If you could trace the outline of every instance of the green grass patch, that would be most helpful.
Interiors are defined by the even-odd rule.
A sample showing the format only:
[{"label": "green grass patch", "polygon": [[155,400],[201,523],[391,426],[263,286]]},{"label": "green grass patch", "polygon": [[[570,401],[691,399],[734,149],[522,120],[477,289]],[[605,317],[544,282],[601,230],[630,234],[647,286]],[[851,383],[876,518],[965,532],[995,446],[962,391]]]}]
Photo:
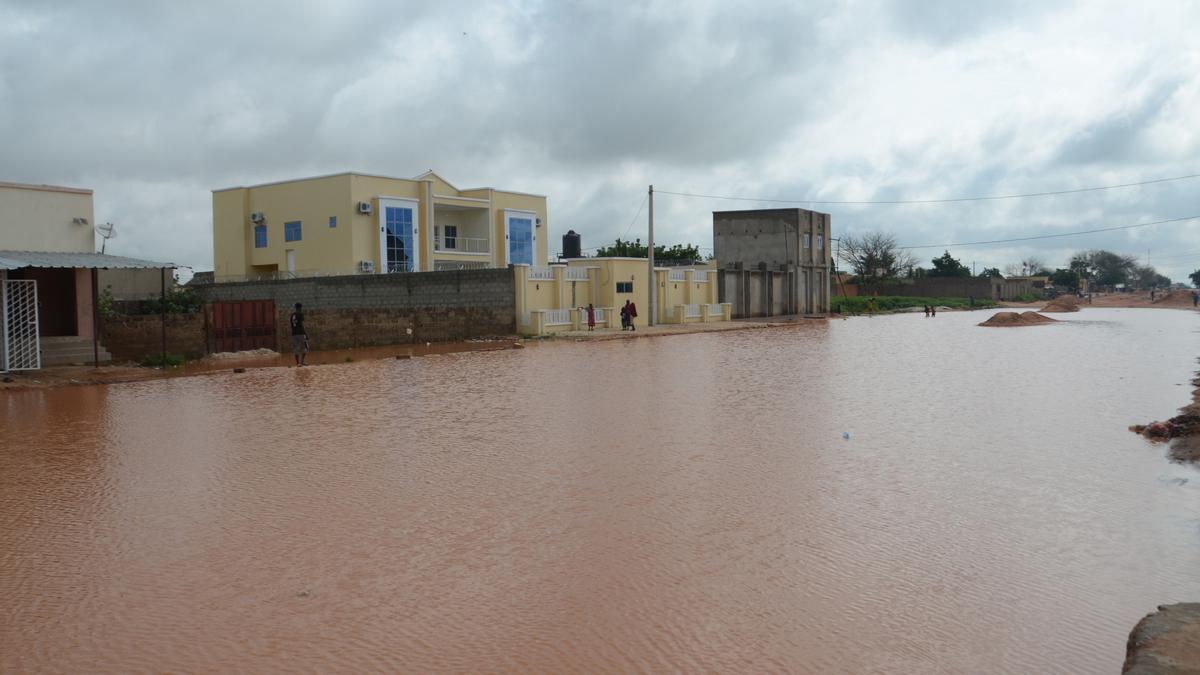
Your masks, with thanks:
[{"label": "green grass patch", "polygon": [[160,354],[144,358],[141,362],[142,367],[176,367],[181,366],[187,362],[186,356],[167,354],[164,359],[164,356]]},{"label": "green grass patch", "polygon": [[874,299],[877,313],[890,312],[915,307],[919,308],[930,305],[939,307],[962,308],[989,308],[996,307],[997,303],[991,299],[947,298],[886,296],[855,296],[851,297],[843,296],[834,296],[831,301],[832,312],[844,314],[866,314],[869,300]]},{"label": "green grass patch", "polygon": [[1024,293],[1016,296],[1012,299],[1017,302],[1030,303],[1040,301],[1042,298],[1034,294],[1030,293]]}]

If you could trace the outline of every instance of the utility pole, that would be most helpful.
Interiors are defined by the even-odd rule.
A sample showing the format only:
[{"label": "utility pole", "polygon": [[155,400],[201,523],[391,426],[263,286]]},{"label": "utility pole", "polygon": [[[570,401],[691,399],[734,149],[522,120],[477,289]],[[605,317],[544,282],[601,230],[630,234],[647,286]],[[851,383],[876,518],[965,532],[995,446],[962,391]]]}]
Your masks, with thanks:
[{"label": "utility pole", "polygon": [[648,200],[649,207],[648,214],[648,259],[649,273],[647,287],[649,294],[649,314],[647,320],[647,325],[652,326],[656,324],[657,294],[657,284],[655,272],[654,241],[654,195],[653,184],[649,185]]}]

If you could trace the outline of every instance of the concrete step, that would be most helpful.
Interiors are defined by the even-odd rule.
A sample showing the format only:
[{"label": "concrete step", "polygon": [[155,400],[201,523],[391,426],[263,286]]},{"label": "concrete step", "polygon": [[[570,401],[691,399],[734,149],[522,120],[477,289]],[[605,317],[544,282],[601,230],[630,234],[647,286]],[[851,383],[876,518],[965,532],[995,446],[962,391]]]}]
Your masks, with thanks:
[{"label": "concrete step", "polygon": [[[94,363],[95,353],[91,340],[72,336],[49,336],[41,338],[40,342],[42,366],[50,366]],[[101,345],[99,351],[99,360],[103,363],[111,362],[112,358],[110,353]]]}]

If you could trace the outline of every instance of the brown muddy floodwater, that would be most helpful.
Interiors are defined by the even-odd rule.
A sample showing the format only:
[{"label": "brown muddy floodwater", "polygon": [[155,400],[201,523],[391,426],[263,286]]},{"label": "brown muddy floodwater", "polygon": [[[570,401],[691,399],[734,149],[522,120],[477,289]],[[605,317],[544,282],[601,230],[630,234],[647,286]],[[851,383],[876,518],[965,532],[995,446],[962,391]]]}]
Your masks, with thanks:
[{"label": "brown muddy floodwater", "polygon": [[531,671],[930,672],[1093,673],[1119,671],[1128,629],[1159,603],[1200,599],[1200,470],[1170,462],[1126,426],[1169,415],[1190,399],[1200,316],[1185,311],[1088,309],[1049,326],[1004,330],[975,327],[984,313],[919,314],[807,323],[796,327],[591,343],[556,342],[521,350],[435,356],[0,394],[0,672]]}]

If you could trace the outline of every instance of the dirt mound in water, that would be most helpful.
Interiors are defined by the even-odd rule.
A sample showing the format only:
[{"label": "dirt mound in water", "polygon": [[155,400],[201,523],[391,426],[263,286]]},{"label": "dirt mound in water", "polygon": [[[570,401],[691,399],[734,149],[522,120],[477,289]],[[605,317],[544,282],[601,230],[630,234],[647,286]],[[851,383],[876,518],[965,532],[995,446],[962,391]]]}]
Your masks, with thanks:
[{"label": "dirt mound in water", "polygon": [[978,325],[990,327],[1014,327],[1040,325],[1057,322],[1057,320],[1032,311],[1027,311],[1022,313],[1012,312],[1000,312]]},{"label": "dirt mound in water", "polygon": [[1077,299],[1073,296],[1065,295],[1056,298],[1042,308],[1041,312],[1076,312],[1080,310]]}]

